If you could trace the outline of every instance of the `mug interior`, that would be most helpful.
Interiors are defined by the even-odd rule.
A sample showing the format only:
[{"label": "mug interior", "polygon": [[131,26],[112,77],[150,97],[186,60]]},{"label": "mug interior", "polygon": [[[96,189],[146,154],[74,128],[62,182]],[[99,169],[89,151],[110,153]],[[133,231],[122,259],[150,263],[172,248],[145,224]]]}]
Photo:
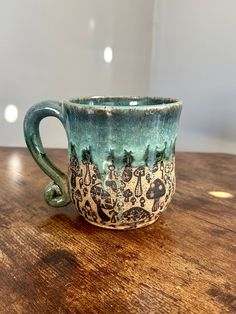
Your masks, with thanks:
[{"label": "mug interior", "polygon": [[116,97],[96,96],[92,96],[94,97],[78,98],[77,98],[70,100],[71,103],[80,105],[91,106],[103,106],[110,107],[108,106],[117,107],[146,107],[172,105],[181,104],[181,102],[175,99],[170,98],[152,97],[141,97],[137,96],[125,97]]}]

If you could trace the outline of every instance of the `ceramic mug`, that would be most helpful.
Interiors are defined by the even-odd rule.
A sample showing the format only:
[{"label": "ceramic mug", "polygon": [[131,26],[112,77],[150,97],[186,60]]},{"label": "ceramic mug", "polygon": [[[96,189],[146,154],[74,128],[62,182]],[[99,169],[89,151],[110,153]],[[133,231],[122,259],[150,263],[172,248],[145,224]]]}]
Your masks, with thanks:
[{"label": "ceramic mug", "polygon": [[[45,188],[45,199],[48,204],[54,207],[64,206],[72,201],[80,213],[87,221],[98,226],[113,229],[122,229],[142,227],[153,223],[166,208],[172,199],[175,189],[175,144],[182,102],[173,99],[165,98],[133,97],[91,97],[74,99],[69,101],[46,101],[35,105],[27,112],[24,122],[24,132],[27,145],[33,157],[40,167],[53,181]],[[39,131],[39,124],[42,119],[49,116],[53,116],[58,118],[65,128],[68,139],[68,175],[59,170],[48,158],[42,146]]]}]

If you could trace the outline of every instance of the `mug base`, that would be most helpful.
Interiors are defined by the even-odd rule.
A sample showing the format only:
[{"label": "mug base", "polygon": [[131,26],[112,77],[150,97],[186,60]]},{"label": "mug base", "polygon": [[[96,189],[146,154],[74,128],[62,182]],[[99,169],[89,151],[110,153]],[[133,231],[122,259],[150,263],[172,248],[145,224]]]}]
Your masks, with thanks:
[{"label": "mug base", "polygon": [[134,226],[135,225],[107,225],[99,224],[83,217],[87,222],[98,227],[106,229],[115,230],[119,231],[122,230],[129,230],[136,229],[149,226],[150,225],[157,221],[160,215],[159,215],[155,217],[156,218],[150,221],[138,224]]}]

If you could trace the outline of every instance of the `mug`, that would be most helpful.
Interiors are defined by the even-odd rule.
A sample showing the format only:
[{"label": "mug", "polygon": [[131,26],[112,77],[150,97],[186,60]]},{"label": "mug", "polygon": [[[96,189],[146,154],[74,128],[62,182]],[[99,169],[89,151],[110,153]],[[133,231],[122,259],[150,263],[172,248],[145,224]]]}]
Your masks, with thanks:
[{"label": "mug", "polygon": [[[176,182],[175,177],[175,144],[182,102],[174,99],[149,97],[100,97],[93,97],[73,99],[69,101],[45,101],[35,105],[27,112],[24,122],[24,131],[26,143],[33,157],[40,167],[53,181],[45,188],[45,199],[48,204],[54,207],[64,206],[72,201],[80,213],[88,222],[101,227],[115,229],[131,229],[145,226],[154,222],[167,207],[171,200],[175,191]],[[49,116],[57,117],[61,122],[66,130],[68,141],[68,174],[65,174],[50,161],[44,151],[39,134],[39,124],[42,119]]]}]

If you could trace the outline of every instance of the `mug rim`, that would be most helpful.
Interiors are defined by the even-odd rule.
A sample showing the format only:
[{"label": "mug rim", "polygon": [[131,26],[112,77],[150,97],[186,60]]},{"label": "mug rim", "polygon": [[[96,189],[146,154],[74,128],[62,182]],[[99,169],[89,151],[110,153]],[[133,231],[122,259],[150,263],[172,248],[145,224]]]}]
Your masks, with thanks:
[{"label": "mug rim", "polygon": [[[78,106],[78,108],[89,109],[94,108],[92,109],[119,110],[125,109],[134,110],[157,109],[162,109],[176,107],[182,107],[183,103],[182,101],[174,98],[166,97],[159,97],[153,96],[155,97],[145,96],[89,96],[85,97],[78,97],[70,99],[64,102],[74,106]],[[129,102],[129,105],[120,104],[119,102],[125,101]],[[112,101],[112,104],[107,104]]]}]

